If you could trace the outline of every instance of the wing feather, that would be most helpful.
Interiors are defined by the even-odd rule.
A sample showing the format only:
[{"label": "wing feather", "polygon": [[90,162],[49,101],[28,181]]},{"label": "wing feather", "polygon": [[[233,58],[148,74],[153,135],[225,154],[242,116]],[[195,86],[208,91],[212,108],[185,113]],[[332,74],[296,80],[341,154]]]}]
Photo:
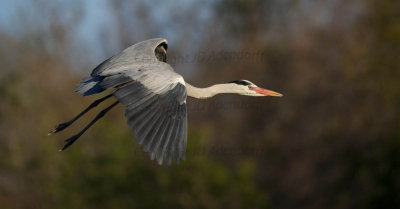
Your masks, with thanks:
[{"label": "wing feather", "polygon": [[153,126],[156,121],[155,122],[155,117],[157,117],[157,110],[152,110],[144,119],[144,120],[139,122],[137,125],[132,127],[134,132],[136,135],[137,142],[141,145],[146,138],[146,136],[150,131],[154,131],[154,127]]},{"label": "wing feather", "polygon": [[[184,136],[185,136],[185,132],[184,129],[186,125],[185,121],[183,121],[182,123],[181,121],[178,131],[178,133],[176,141],[174,143],[174,151],[172,152],[173,156],[172,156],[175,162],[175,163],[179,163],[179,159],[181,156],[182,143],[181,142]],[[184,118],[186,118],[186,113],[182,112],[184,111],[184,108],[182,107],[180,107],[180,114],[184,116]],[[184,120],[186,120],[185,119],[181,118]]]},{"label": "wing feather", "polygon": [[153,160],[156,158],[158,150],[162,141],[163,141],[163,135],[164,137],[170,127],[170,125],[172,121],[169,117],[165,117],[162,127],[157,133],[154,138],[151,144],[149,151],[151,159]]},{"label": "wing feather", "polygon": [[171,120],[171,124],[169,124],[169,125],[166,136],[162,139],[160,144],[157,150],[156,157],[159,164],[161,164],[163,162],[164,154],[166,150],[168,144],[170,140],[172,133],[176,126],[177,122],[175,120]]},{"label": "wing feather", "polygon": [[84,95],[89,95],[99,93],[107,89],[112,88],[116,89],[112,94],[126,107],[125,114],[128,124],[132,129],[136,136],[136,140],[149,155],[152,160],[156,159],[160,165],[165,160],[170,163],[172,157],[176,163],[180,158],[184,159],[187,140],[187,133],[186,100],[187,94],[184,80],[181,76],[175,73],[170,65],[165,62],[167,43],[166,39],[151,39],[136,44],[126,49],[122,52],[104,61],[93,70],[90,78],[82,80],[76,91]]},{"label": "wing feather", "polygon": [[168,143],[165,150],[164,149],[165,154],[164,152],[165,161],[166,160],[168,164],[171,164],[171,158],[173,154],[174,150],[174,145],[179,136],[178,137],[179,132],[179,128],[181,125],[180,121],[176,121],[175,127],[172,132],[170,139],[168,142]]},{"label": "wing feather", "polygon": [[[173,158],[175,162],[179,162],[179,158],[184,158],[182,149],[185,148],[184,144],[187,139],[185,135],[186,119],[186,87],[180,83],[170,83],[166,82],[163,86],[159,83],[153,82],[153,88],[149,89],[139,81],[132,81],[116,90],[113,94],[126,108],[125,115],[128,121],[128,125],[132,127],[133,132],[135,133],[137,142],[142,146],[143,150],[148,153],[153,160],[155,157],[160,165],[165,160],[169,165]],[[121,81],[126,81],[117,77],[115,78]]]},{"label": "wing feather", "polygon": [[163,128],[162,126],[164,122],[166,117],[161,114],[159,114],[157,119],[153,127],[154,127],[154,131],[149,133],[149,134],[145,136],[147,139],[142,145],[142,147],[145,152],[149,152],[151,145],[154,140],[154,139],[157,135],[162,129]]}]

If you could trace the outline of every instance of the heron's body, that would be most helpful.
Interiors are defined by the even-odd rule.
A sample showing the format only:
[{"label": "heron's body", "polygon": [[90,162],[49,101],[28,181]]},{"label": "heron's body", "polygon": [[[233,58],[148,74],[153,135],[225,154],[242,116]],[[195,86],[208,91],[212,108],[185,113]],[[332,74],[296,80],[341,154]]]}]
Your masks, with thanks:
[{"label": "heron's body", "polygon": [[[167,41],[163,39],[151,39],[131,46],[120,53],[106,60],[93,70],[89,78],[83,79],[75,91],[85,96],[100,93],[107,89],[114,89],[112,96],[116,97],[118,101],[108,108],[102,111],[100,115],[80,133],[67,140],[63,149],[67,148],[95,122],[117,103],[122,103],[126,108],[125,115],[135,135],[137,141],[152,159],[156,159],[160,165],[164,160],[170,163],[172,158],[177,163],[180,158],[184,159],[187,141],[186,97],[189,96],[201,99],[224,93],[233,93],[251,96],[281,96],[280,94],[260,88],[248,81],[241,80],[223,84],[218,84],[205,88],[197,88],[185,82],[182,76],[174,72],[173,68],[166,62]],[[59,125],[52,133],[63,130],[90,109],[111,96],[107,96],[95,102],[71,121]]]}]

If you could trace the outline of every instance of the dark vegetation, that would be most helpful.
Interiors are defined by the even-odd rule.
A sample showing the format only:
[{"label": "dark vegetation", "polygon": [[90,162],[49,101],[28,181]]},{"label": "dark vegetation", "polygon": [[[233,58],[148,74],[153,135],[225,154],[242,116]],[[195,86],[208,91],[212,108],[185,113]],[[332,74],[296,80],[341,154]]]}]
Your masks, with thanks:
[{"label": "dark vegetation", "polygon": [[[273,208],[388,208],[400,208],[400,5],[397,0],[329,1],[334,3],[320,3],[305,1],[256,0],[252,1],[222,0],[207,5],[208,19],[200,18],[205,9],[198,2],[179,10],[171,5],[168,19],[155,21],[153,5],[157,2],[139,3],[116,1],[109,7],[115,21],[113,29],[115,40],[111,43],[108,28],[86,36],[100,36],[104,44],[97,48],[103,55],[93,55],[89,49],[82,48],[71,38],[85,11],[77,5],[65,11],[62,6],[42,1],[33,2],[30,9],[38,16],[30,17],[22,8],[15,20],[16,32],[9,33],[0,28],[0,61],[2,65],[0,73],[0,207],[4,209],[29,208]],[[189,129],[187,159],[179,165],[159,166],[148,158],[136,143],[123,115],[123,106],[118,106],[94,126],[68,150],[58,153],[63,140],[76,133],[97,114],[95,110],[60,134],[49,137],[45,134],[58,123],[68,120],[98,97],[82,97],[72,92],[80,78],[87,73],[99,62],[135,42],[155,36],[170,38],[169,59],[179,73],[183,74],[188,82],[198,86],[204,86],[239,79],[247,79],[263,87],[283,93],[283,98],[257,98],[223,95],[210,100],[188,100]],[[167,28],[174,33],[163,33]]]}]

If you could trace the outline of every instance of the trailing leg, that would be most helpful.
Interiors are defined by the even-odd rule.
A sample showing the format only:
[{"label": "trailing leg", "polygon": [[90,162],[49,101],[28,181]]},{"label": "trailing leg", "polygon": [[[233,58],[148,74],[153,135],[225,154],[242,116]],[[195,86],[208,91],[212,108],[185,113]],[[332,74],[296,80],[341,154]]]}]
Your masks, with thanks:
[{"label": "trailing leg", "polygon": [[120,102],[117,101],[105,109],[100,112],[84,129],[77,134],[73,136],[66,140],[65,141],[65,145],[58,151],[62,151],[64,150],[74,143],[82,134],[86,132],[86,130],[90,128],[94,123],[102,117],[111,109]]},{"label": "trailing leg", "polygon": [[69,121],[67,122],[62,123],[56,126],[56,128],[49,132],[48,135],[50,135],[58,132],[63,130],[69,126],[78,119],[90,110],[95,107],[99,104],[112,96],[112,94],[110,94],[106,96],[95,101],[91,104],[84,110],[75,117]]}]

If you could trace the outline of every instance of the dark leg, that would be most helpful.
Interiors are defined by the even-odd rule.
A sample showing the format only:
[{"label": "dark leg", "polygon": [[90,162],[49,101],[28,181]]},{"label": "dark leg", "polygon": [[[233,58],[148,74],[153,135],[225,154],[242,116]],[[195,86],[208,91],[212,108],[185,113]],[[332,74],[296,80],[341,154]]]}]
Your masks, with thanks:
[{"label": "dark leg", "polygon": [[56,128],[49,132],[48,135],[50,135],[57,132],[61,131],[69,126],[78,119],[86,113],[91,109],[95,107],[102,102],[107,99],[111,97],[113,95],[111,94],[108,95],[95,101],[79,114],[71,120],[67,122],[63,123],[60,124],[56,126]]},{"label": "dark leg", "polygon": [[105,109],[100,112],[83,130],[77,134],[73,136],[66,140],[65,139],[65,144],[62,149],[58,150],[60,151],[62,151],[64,150],[75,142],[78,138],[98,120],[102,117],[111,109],[120,102],[117,101]]}]

